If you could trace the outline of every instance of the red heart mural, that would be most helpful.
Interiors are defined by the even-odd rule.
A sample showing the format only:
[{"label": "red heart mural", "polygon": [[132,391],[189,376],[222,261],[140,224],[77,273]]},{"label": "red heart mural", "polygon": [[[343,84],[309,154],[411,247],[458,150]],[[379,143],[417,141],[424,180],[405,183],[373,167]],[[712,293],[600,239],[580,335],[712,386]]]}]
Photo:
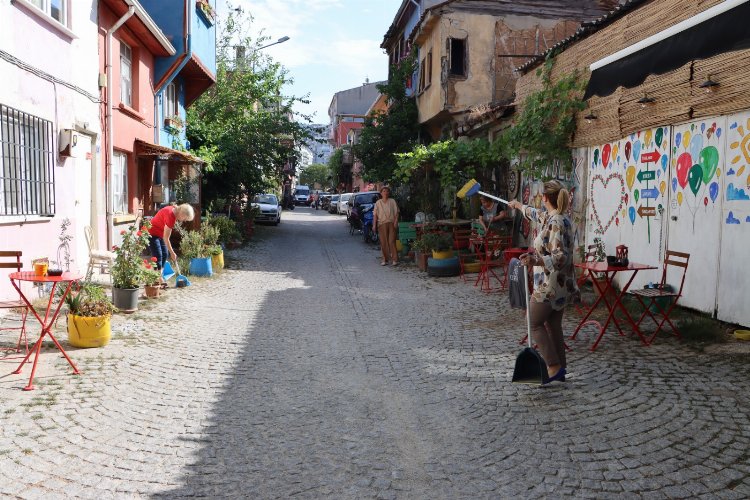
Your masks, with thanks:
[{"label": "red heart mural", "polygon": [[[592,177],[591,184],[591,206],[593,214],[593,218],[598,227],[594,231],[599,234],[605,234],[620,212],[624,203],[625,187],[625,181],[620,173],[616,172],[609,175],[606,179],[601,175],[596,175]],[[620,184],[619,195],[619,204],[608,219],[604,225],[599,215],[593,194],[595,191],[595,184],[599,181],[602,185],[602,190],[606,191],[609,184],[613,179]]]}]

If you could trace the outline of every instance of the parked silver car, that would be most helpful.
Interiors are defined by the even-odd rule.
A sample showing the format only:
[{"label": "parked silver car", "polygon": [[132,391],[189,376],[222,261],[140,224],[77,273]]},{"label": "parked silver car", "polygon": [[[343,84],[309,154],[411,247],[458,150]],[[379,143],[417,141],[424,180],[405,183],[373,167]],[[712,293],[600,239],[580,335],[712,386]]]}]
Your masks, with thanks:
[{"label": "parked silver car", "polygon": [[282,208],[275,194],[261,194],[260,195],[256,195],[252,203],[252,207],[257,207],[258,211],[255,217],[255,221],[260,222],[270,222],[274,225],[280,224]]},{"label": "parked silver car", "polygon": [[346,194],[341,194],[339,200],[337,208],[337,213],[347,215],[347,210],[348,202],[351,197],[354,193],[344,193]]}]

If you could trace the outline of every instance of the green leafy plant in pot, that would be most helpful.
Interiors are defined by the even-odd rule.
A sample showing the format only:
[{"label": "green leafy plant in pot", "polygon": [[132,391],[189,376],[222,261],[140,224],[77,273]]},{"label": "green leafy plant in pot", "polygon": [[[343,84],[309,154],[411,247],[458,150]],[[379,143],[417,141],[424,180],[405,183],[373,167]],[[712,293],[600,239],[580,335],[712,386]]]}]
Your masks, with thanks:
[{"label": "green leafy plant in pot", "polygon": [[140,285],[143,281],[143,274],[144,268],[141,255],[148,245],[150,236],[147,230],[151,223],[146,222],[139,228],[133,226],[121,231],[122,241],[121,245],[112,247],[116,257],[112,268],[113,294],[113,301],[116,308],[127,313],[136,311]]},{"label": "green leafy plant in pot", "polygon": [[453,240],[451,235],[442,233],[429,233],[424,235],[422,239],[425,245],[431,250],[432,250],[433,258],[438,259],[449,258],[453,256],[452,246],[453,248]]},{"label": "green leafy plant in pot", "polygon": [[148,298],[157,298],[160,294],[162,281],[161,278],[161,273],[153,267],[153,262],[157,258],[152,257],[153,261],[144,260],[144,268],[142,272],[142,275],[145,288],[145,293]]},{"label": "green leafy plant in pot", "polygon": [[68,310],[67,315],[67,330],[70,344],[77,347],[100,347],[106,345],[111,340],[111,316],[115,309],[101,286],[88,282],[84,282],[79,285],[66,296],[65,302]]}]

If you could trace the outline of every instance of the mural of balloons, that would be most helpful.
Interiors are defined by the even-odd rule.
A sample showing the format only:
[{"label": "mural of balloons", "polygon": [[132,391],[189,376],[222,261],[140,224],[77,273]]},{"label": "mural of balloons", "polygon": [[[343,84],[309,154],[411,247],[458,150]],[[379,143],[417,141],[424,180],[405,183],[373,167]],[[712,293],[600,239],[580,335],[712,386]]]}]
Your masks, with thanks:
[{"label": "mural of balloons", "polygon": [[719,154],[717,148],[713,146],[709,146],[701,150],[699,157],[699,162],[703,171],[703,182],[708,184],[713,177],[718,166],[719,158]]},{"label": "mural of balloons", "polygon": [[658,148],[662,143],[663,135],[663,130],[660,126],[656,131],[655,134],[655,141]]},{"label": "mural of balloons", "polygon": [[687,150],[689,147],[690,142],[691,134],[689,131],[685,131],[683,135],[682,141],[684,145],[684,146]]},{"label": "mural of balloons", "polygon": [[709,186],[709,195],[712,202],[715,202],[719,192],[719,186],[717,182],[712,182]]},{"label": "mural of balloons", "polygon": [[629,190],[633,191],[632,190],[636,175],[636,169],[634,165],[630,165],[626,170],[626,182]]},{"label": "mural of balloons", "polygon": [[614,158],[618,158],[618,162],[619,160],[618,154],[619,150],[619,149],[617,144],[615,144],[612,148],[611,157]]},{"label": "mural of balloons", "polygon": [[664,195],[666,188],[666,183],[663,179],[660,183],[659,188],[661,195]]},{"label": "mural of balloons", "polygon": [[653,136],[653,133],[651,129],[650,129],[646,131],[644,135],[644,145],[647,146],[650,144]]},{"label": "mural of balloons", "polygon": [[629,161],[630,159],[632,147],[632,145],[630,141],[627,141],[624,147],[624,152],[626,159],[626,161]]},{"label": "mural of balloons", "polygon": [[661,162],[662,170],[666,171],[668,165],[668,161],[669,159],[667,154],[665,154],[661,156]]},{"label": "mural of balloons", "polygon": [[629,218],[631,222],[631,224],[634,224],[635,222],[636,216],[636,212],[635,208],[631,206],[630,208],[629,206],[628,212]]},{"label": "mural of balloons", "polygon": [[679,205],[681,206],[683,201],[683,194],[682,192],[678,192],[677,195],[677,200]]},{"label": "mural of balloons", "polygon": [[679,184],[683,189],[687,186],[688,180],[688,174],[692,166],[692,161],[691,157],[689,153],[683,153],[678,157],[676,171],[677,176],[677,180]]},{"label": "mural of balloons", "polygon": [[640,153],[642,148],[642,144],[640,140],[637,140],[633,145],[632,154],[633,158],[636,163],[639,161]]},{"label": "mural of balloons", "polygon": [[598,148],[594,150],[594,155],[593,153],[594,159],[594,165],[597,165],[599,160],[599,150]]},{"label": "mural of balloons", "polygon": [[672,181],[672,190],[675,191],[677,190],[677,184],[678,182],[676,178],[673,178]]},{"label": "mural of balloons", "polygon": [[697,163],[699,162],[699,156],[703,147],[703,135],[696,135],[691,139],[689,150],[692,160]]},{"label": "mural of balloons", "polygon": [[675,144],[678,148],[680,146],[682,135],[681,133],[676,133],[675,136]]},{"label": "mural of balloons", "polygon": [[692,166],[689,172],[688,177],[688,182],[693,195],[696,195],[700,188],[703,182],[703,170],[701,165],[697,164]]},{"label": "mural of balloons", "polygon": [[633,192],[634,196],[635,203],[638,203],[640,195],[638,188]]},{"label": "mural of balloons", "polygon": [[611,152],[611,146],[610,144],[606,144],[602,149],[602,163],[604,168],[608,168],[607,167],[609,163]]}]

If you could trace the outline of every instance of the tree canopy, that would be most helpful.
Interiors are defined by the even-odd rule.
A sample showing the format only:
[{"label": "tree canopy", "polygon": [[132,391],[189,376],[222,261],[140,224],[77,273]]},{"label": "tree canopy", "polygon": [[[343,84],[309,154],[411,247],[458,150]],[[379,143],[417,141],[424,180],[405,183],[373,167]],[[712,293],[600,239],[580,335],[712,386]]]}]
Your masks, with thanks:
[{"label": "tree canopy", "polygon": [[297,158],[296,144],[310,137],[310,132],[299,121],[310,122],[309,117],[296,114],[293,110],[294,103],[306,102],[305,98],[282,95],[284,84],[291,82],[286,69],[258,50],[269,38],[262,36],[253,39],[245,33],[252,33],[252,18],[228,8],[229,15],[224,21],[217,23],[217,83],[188,109],[187,135],[193,150],[208,162],[204,176],[203,198],[208,202],[219,198],[238,201],[268,189],[278,187],[281,181],[283,167],[288,162],[295,163]]},{"label": "tree canopy", "polygon": [[363,164],[362,177],[368,181],[386,181],[392,179],[396,165],[395,153],[408,153],[417,143],[419,134],[418,111],[414,97],[407,96],[407,82],[413,75],[416,68],[416,59],[411,56],[397,65],[392,65],[388,82],[378,86],[379,91],[386,96],[388,107],[387,112],[377,112],[367,117],[361,134],[359,143],[354,146],[354,153]]},{"label": "tree canopy", "polygon": [[328,165],[324,164],[317,163],[307,166],[301,173],[299,179],[299,183],[303,185],[307,185],[312,187],[318,184],[325,190],[329,189],[333,184],[331,171]]}]

